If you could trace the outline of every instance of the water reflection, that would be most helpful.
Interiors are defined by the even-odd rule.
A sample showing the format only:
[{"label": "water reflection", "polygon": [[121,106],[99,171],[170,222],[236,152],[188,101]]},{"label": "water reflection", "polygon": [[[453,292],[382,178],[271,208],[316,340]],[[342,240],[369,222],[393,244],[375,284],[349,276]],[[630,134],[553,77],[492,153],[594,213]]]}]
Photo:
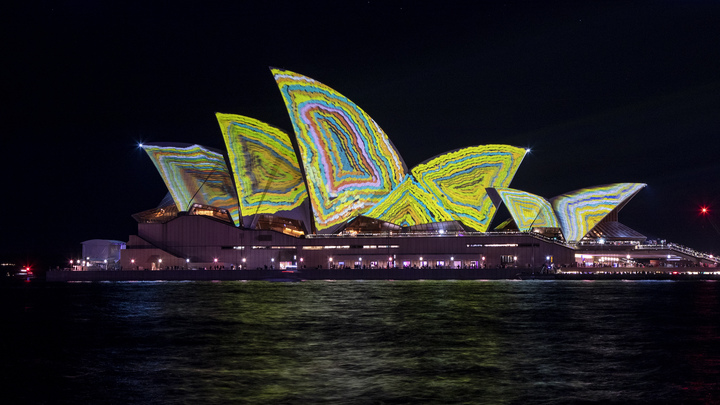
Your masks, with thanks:
[{"label": "water reflection", "polygon": [[[4,370],[43,376],[41,381],[29,382],[11,377],[19,396],[29,402],[180,403],[419,403],[460,403],[663,402],[707,402],[718,397],[717,375],[720,370],[718,283],[528,282],[358,281],[354,282],[252,283],[122,283],[48,286],[34,289],[3,291],[2,303],[10,305],[1,320],[16,332],[3,338],[6,347],[28,340],[38,352],[11,352]],[[29,388],[41,383],[50,395]]]}]

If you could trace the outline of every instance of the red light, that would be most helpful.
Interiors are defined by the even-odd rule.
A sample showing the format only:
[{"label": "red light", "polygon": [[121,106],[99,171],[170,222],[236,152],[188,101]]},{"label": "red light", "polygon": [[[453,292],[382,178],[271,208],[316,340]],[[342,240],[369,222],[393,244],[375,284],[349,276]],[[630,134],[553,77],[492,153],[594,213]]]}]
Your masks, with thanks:
[{"label": "red light", "polygon": [[703,214],[707,214],[708,212],[708,208],[706,207],[701,207],[701,213]]}]

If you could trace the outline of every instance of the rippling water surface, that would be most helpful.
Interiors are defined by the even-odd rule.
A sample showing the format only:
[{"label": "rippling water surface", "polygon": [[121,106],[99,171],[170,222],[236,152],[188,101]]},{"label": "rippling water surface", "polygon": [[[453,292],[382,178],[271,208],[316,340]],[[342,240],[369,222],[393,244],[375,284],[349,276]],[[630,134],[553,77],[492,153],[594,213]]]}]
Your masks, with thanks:
[{"label": "rippling water surface", "polygon": [[720,403],[720,283],[711,282],[409,281],[335,282],[321,281],[296,283],[234,282],[55,284],[0,288],[2,350],[0,396],[21,403],[106,403],[116,404],[191,403],[606,403]]}]

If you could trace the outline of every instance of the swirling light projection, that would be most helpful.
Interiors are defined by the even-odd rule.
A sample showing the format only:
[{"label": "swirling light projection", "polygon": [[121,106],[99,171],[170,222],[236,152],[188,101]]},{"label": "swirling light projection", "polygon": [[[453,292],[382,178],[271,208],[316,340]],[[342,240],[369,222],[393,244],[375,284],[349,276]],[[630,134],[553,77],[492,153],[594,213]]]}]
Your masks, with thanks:
[{"label": "swirling light projection", "polygon": [[244,217],[260,214],[276,214],[283,211],[290,211],[300,207],[307,198],[307,191],[297,158],[288,135],[282,131],[258,120],[239,115],[217,113],[216,116],[222,131],[239,196],[240,209]]},{"label": "swirling light projection", "polygon": [[444,209],[436,197],[422,188],[410,175],[407,175],[404,181],[374,207],[363,215],[365,216],[402,226],[411,226],[430,223],[452,221],[456,219],[453,215]]},{"label": "swirling light projection", "polygon": [[519,231],[524,232],[534,228],[559,228],[560,226],[549,202],[544,198],[540,196],[519,190],[508,188],[497,188],[493,189],[488,189],[489,194],[493,190],[497,193],[499,197],[506,206],[517,226]]},{"label": "swirling light projection", "polygon": [[193,203],[211,206],[227,211],[236,226],[239,226],[239,215],[238,200],[234,185],[222,154],[199,145],[159,143],[157,144],[146,144],[142,146],[158,170],[172,196],[179,211],[188,211]]},{"label": "swirling light projection", "polygon": [[311,78],[287,70],[271,69],[286,104],[298,143],[301,163],[305,172],[311,204],[315,218],[316,229],[320,233],[328,233],[353,217],[362,214],[375,205],[403,181],[407,170],[401,157],[384,132],[370,116],[344,96],[331,88]]},{"label": "swirling light projection", "polygon": [[580,189],[554,197],[550,201],[560,223],[563,235],[568,243],[577,243],[613,210],[626,202],[647,184],[642,183],[616,183],[605,185]]},{"label": "swirling light projection", "polygon": [[421,185],[427,190],[438,197],[443,207],[453,214],[465,225],[477,231],[486,232],[496,211],[485,189],[489,187],[508,187],[526,153],[526,149],[505,145],[482,145],[460,149],[443,154],[424,162],[412,169],[412,173]]}]

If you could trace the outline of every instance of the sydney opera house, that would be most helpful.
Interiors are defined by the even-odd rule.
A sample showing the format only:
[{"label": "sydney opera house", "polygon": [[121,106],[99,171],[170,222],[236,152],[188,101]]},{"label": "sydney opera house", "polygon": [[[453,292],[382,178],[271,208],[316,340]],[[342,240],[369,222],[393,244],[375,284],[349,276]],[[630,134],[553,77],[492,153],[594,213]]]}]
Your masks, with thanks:
[{"label": "sydney opera house", "polygon": [[[293,134],[246,116],[218,113],[217,118],[226,148],[225,152],[198,145],[168,143],[142,144],[170,192],[159,206],[133,215],[138,223],[138,235],[131,235],[118,263],[125,269],[192,268],[241,269],[303,267],[420,267],[449,268],[583,266],[604,262],[614,266],[642,263],[661,265],[668,261],[709,262],[713,259],[673,245],[648,245],[645,236],[618,222],[618,212],[646,185],[641,183],[616,183],[584,188],[549,198],[510,187],[527,151],[523,148],[497,144],[470,146],[440,154],[410,169],[382,129],[366,112],[337,91],[308,77],[283,69],[271,69],[292,122]],[[494,218],[503,205],[510,218]]]}]

